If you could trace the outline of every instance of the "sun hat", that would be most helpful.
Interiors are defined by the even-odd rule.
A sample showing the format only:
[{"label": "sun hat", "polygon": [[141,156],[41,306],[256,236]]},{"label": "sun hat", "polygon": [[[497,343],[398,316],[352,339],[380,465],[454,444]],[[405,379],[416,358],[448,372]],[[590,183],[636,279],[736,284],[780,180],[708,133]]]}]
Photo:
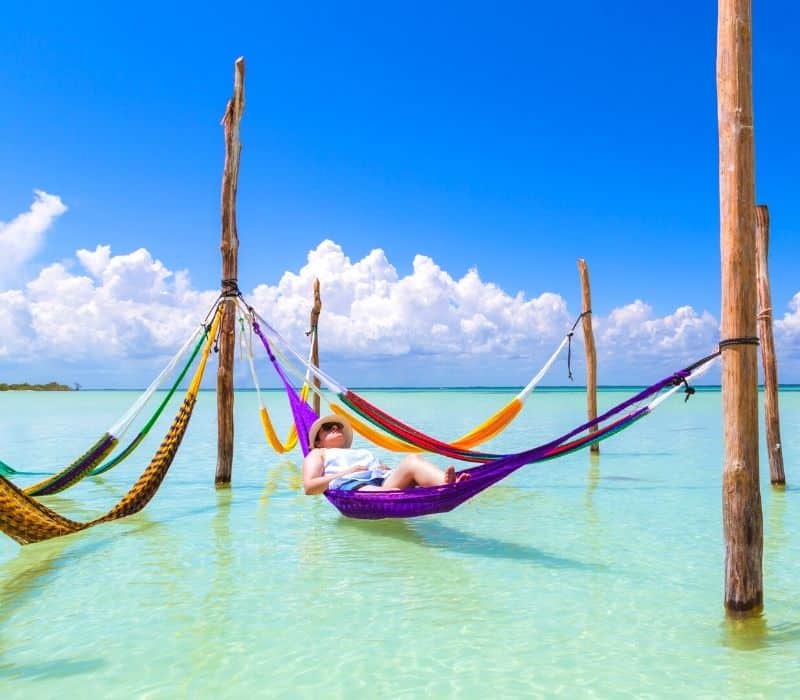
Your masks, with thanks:
[{"label": "sun hat", "polygon": [[319,417],[311,426],[308,433],[309,445],[312,449],[315,445],[317,435],[323,424],[328,423],[338,423],[342,425],[342,430],[345,440],[345,447],[349,448],[353,440],[353,430],[348,420],[341,416],[334,414]]}]

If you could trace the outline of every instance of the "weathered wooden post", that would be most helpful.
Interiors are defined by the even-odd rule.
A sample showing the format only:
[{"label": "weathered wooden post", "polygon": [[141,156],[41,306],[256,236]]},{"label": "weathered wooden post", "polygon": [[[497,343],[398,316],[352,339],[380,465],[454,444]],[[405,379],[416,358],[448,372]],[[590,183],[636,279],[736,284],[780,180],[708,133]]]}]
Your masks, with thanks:
[{"label": "weathered wooden post", "polygon": [[215,481],[217,487],[230,485],[232,471],[234,427],[233,418],[233,368],[235,344],[235,324],[236,308],[235,297],[238,292],[238,249],[239,245],[236,216],[236,199],[241,148],[239,124],[244,110],[244,79],[245,67],[244,60],[241,56],[235,62],[233,94],[227,105],[222,121],[225,141],[225,157],[222,182],[221,203],[221,216],[222,294],[228,296],[223,302],[223,314],[220,326],[218,375],[217,380],[218,438],[218,454]]},{"label": "weathered wooden post", "polygon": [[756,210],[756,264],[758,303],[758,321],[762,360],[764,384],[764,403],[767,451],[769,460],[771,482],[773,486],[785,486],[785,477],[781,445],[779,410],[778,381],[772,322],[771,295],[768,268],[769,228],[769,214],[767,205],[757,205]]},{"label": "weathered wooden post", "polygon": [[723,520],[725,544],[725,608],[730,615],[742,616],[757,613],[763,606],[762,558],[763,550],[763,519],[759,486],[758,457],[756,320],[754,147],[751,66],[751,0],[718,0],[717,75],[719,144],[722,311],[722,402],[724,427]]},{"label": "weathered wooden post", "polygon": [[[318,322],[321,310],[321,300],[319,279],[315,279],[313,288],[314,298],[313,306],[310,316],[310,332],[312,340],[311,361],[315,368],[319,366],[318,327]],[[318,392],[314,392],[313,403],[314,410],[319,416],[320,412],[320,397]],[[312,378],[313,385],[318,389],[320,388],[320,380],[315,374]]]},{"label": "weathered wooden post", "polygon": [[[591,294],[588,268],[584,259],[578,259],[578,266],[581,284],[582,296],[582,326],[586,359],[586,378],[587,408],[588,420],[594,420],[597,416],[597,381],[596,374],[597,366],[596,355],[591,316]],[[597,454],[600,450],[599,443],[593,443],[590,447],[590,452]],[[594,425],[589,432],[594,433],[599,429]]]}]

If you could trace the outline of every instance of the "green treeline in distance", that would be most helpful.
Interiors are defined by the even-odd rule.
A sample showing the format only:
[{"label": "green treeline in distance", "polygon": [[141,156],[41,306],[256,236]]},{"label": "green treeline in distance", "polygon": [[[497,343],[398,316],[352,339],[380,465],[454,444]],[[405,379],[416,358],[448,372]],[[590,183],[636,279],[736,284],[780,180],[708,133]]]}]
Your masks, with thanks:
[{"label": "green treeline in distance", "polygon": [[46,384],[36,384],[24,383],[14,384],[0,383],[0,391],[72,391],[73,389],[69,386],[55,382],[50,382]]}]

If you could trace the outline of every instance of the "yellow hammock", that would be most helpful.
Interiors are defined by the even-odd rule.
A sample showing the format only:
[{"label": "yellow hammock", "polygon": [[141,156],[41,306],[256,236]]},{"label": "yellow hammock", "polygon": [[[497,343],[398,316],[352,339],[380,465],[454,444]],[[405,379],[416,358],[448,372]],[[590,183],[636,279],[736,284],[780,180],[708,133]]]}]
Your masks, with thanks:
[{"label": "yellow hammock", "polygon": [[[274,450],[279,453],[285,453],[293,449],[297,445],[298,439],[295,425],[293,424],[290,429],[285,442],[282,443],[278,437],[271,421],[266,407],[262,404],[260,410],[260,415],[262,424],[266,438]],[[300,394],[301,399],[306,403],[309,391],[308,384],[304,384]]]},{"label": "yellow hammock", "polygon": [[78,522],[66,518],[27,495],[4,477],[0,476],[0,530],[21,544],[27,544],[77,532],[101,523],[115,520],[138,512],[145,507],[158,490],[176,454],[191,417],[210,350],[213,344],[219,324],[220,312],[218,306],[202,356],[184,400],[170,428],[150,463],[129,492],[105,515],[88,522]]}]

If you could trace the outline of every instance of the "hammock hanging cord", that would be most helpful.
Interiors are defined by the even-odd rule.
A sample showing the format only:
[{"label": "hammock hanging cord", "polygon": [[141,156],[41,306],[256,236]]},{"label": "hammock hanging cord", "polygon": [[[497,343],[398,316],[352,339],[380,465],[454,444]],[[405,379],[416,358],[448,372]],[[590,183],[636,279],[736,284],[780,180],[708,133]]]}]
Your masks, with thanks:
[{"label": "hammock hanging cord", "polygon": [[[250,306],[246,306],[254,322],[256,318],[262,323],[287,351],[295,357],[307,370],[320,378],[341,400],[351,411],[373,423],[376,427],[388,433],[388,437],[378,433],[364,423],[331,404],[334,411],[349,418],[355,430],[373,443],[390,450],[401,452],[434,451],[458,459],[481,461],[492,458],[490,453],[473,453],[472,448],[484,443],[504,430],[519,413],[526,399],[546,374],[570,340],[575,327],[584,314],[580,315],[554,352],[541,369],[521,391],[505,406],[463,436],[451,442],[438,441],[386,414],[377,417],[371,409],[362,405],[360,397],[299,356],[275,329]],[[263,332],[256,330],[276,370],[280,372],[276,358]],[[319,396],[323,396],[314,386],[310,388]]]}]

